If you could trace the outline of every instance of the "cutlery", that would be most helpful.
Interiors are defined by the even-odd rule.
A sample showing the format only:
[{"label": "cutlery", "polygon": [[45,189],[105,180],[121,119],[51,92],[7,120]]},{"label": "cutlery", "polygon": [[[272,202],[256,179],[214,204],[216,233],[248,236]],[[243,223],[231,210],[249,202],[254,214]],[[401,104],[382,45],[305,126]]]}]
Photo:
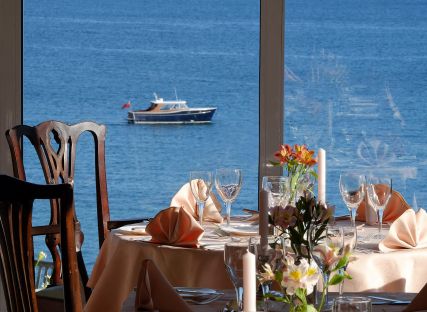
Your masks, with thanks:
[{"label": "cutlery", "polygon": [[386,304],[392,305],[396,305],[400,304],[405,305],[403,304],[408,304],[412,301],[408,300],[403,300],[388,298],[383,297],[379,296],[371,296],[370,294],[369,298],[379,300],[381,301],[373,301],[372,304],[377,305],[388,305]]},{"label": "cutlery", "polygon": [[407,305],[412,301],[374,301],[373,300],[372,305]]},{"label": "cutlery", "polygon": [[203,300],[197,300],[188,298],[184,298],[185,301],[192,304],[201,305],[208,304],[218,299],[222,296],[222,293],[219,293],[215,295]]},{"label": "cutlery", "polygon": [[190,294],[195,295],[193,294],[206,295],[213,295],[222,294],[224,293],[213,289],[207,288],[194,288],[180,287],[176,287],[175,290],[180,294]]}]

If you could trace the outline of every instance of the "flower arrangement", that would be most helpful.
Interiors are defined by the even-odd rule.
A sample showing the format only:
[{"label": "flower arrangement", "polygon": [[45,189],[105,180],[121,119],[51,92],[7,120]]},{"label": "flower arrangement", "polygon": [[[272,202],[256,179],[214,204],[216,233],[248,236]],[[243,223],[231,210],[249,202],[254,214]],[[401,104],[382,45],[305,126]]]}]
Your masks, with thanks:
[{"label": "flower arrangement", "polygon": [[[43,278],[43,281],[41,285],[40,284],[42,290],[48,287],[50,283],[51,274],[50,276],[46,270],[45,275]],[[45,260],[47,258],[47,254],[43,251],[40,251],[37,258],[36,262],[34,265],[35,268],[39,266],[41,261]],[[40,285],[36,285],[37,288]]]},{"label": "flower arrangement", "polygon": [[[262,267],[264,271],[259,274],[260,283],[275,282],[276,288],[280,290],[279,293],[275,292],[268,293],[265,297],[289,304],[291,312],[316,311],[322,311],[327,295],[328,286],[340,284],[345,278],[352,279],[349,275],[341,270],[348,264],[349,254],[345,253],[339,257],[337,250],[333,248],[325,249],[325,257],[332,261],[322,273],[314,261],[309,262],[306,258],[298,259],[288,254],[284,256],[283,260],[275,265],[267,263]],[[328,280],[324,281],[322,295],[319,305],[317,307],[312,303],[308,302],[307,296],[313,293],[315,284],[316,286],[322,274],[328,275]],[[331,273],[335,273],[330,279]]]},{"label": "flower arrangement", "polygon": [[[259,275],[260,283],[272,283],[279,292],[271,292],[265,296],[289,304],[291,311],[321,311],[324,305],[328,287],[340,283],[346,278],[352,278],[342,269],[348,264],[349,253],[333,246],[324,244],[329,220],[333,213],[333,207],[317,201],[311,190],[311,185],[306,185],[307,176],[317,179],[317,172],[312,168],[317,162],[314,156],[314,151],[310,150],[304,145],[296,145],[292,146],[285,144],[274,154],[278,161],[270,161],[275,166],[283,166],[286,170],[289,181],[289,202],[286,206],[280,204],[269,209],[269,221],[282,241],[288,240],[292,249],[292,254],[284,252],[280,261],[276,255],[274,260],[264,264]],[[307,296],[313,293],[313,288],[323,276],[323,283],[322,298],[318,307],[308,301]],[[299,193],[301,185],[304,192]]]},{"label": "flower arrangement", "polygon": [[[327,296],[327,287],[341,283],[346,278],[352,278],[342,270],[348,263],[349,252],[340,253],[340,249],[330,245],[319,244],[324,240],[329,219],[333,212],[333,208],[318,202],[309,192],[301,196],[294,206],[289,204],[284,207],[280,206],[273,207],[270,211],[269,221],[277,230],[282,240],[289,240],[294,255],[286,254],[281,261],[276,261],[271,264],[266,263],[260,276],[260,282],[275,281],[283,296],[268,295],[276,300],[290,304],[290,311],[316,311],[315,306],[307,302],[307,296],[311,294],[320,277],[323,276],[323,282],[322,299],[318,308],[320,312]],[[321,271],[313,259],[314,251],[322,265]]]},{"label": "flower arrangement", "polygon": [[313,157],[314,151],[308,149],[306,145],[299,145],[295,144],[293,148],[289,144],[280,145],[280,149],[274,155],[278,161],[271,161],[270,163],[275,166],[281,166],[286,169],[287,175],[290,179],[290,202],[296,199],[297,191],[299,185],[306,176],[308,174],[316,179],[317,179],[317,175],[316,171],[312,168],[318,161]]},{"label": "flower arrangement", "polygon": [[308,233],[311,226],[316,226],[318,230],[315,234],[315,245],[320,239],[322,234],[325,230],[329,220],[333,213],[333,207],[328,207],[322,203],[317,202],[316,198],[307,193],[306,195],[300,197],[295,206],[290,205],[284,206],[276,206],[271,209],[269,213],[269,223],[276,228],[279,235],[286,239],[289,239],[293,252],[300,257],[311,258],[308,252],[309,248]]}]

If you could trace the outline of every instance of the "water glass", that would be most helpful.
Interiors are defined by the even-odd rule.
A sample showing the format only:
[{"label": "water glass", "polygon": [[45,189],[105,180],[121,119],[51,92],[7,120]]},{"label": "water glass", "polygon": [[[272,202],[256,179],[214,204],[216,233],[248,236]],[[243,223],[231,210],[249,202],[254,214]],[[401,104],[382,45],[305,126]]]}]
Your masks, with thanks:
[{"label": "water glass", "polygon": [[257,256],[257,249],[256,245],[259,244],[259,239],[246,237],[240,238],[232,238],[232,240],[224,244],[224,261],[227,272],[234,286],[236,293],[236,299],[238,307],[239,312],[243,311],[243,256],[248,250],[253,253]]},{"label": "water glass", "polygon": [[332,306],[332,302],[329,302],[328,293],[328,284],[332,268],[328,265],[335,263],[341,257],[340,253],[342,252],[344,244],[343,231],[343,227],[333,227],[335,226],[324,227],[324,225],[312,225],[309,229],[308,234],[309,250],[311,256],[322,272],[324,293],[325,293],[324,302],[322,302],[324,311],[330,310]]},{"label": "water glass", "polygon": [[262,188],[268,195],[268,208],[270,209],[276,206],[285,206],[288,204],[290,197],[290,178],[283,176],[264,176],[262,179]]},{"label": "water glass", "polygon": [[382,233],[382,227],[383,213],[391,197],[392,191],[392,179],[387,177],[371,176],[367,178],[367,189],[368,199],[369,203],[378,214],[378,222],[379,238],[383,238]]},{"label": "water glass", "polygon": [[196,200],[198,209],[197,208],[197,213],[199,217],[199,222],[202,227],[203,225],[203,212],[205,204],[209,197],[213,184],[213,176],[212,172],[208,171],[192,171],[191,170],[189,180],[192,193]]},{"label": "water glass", "polygon": [[231,207],[232,202],[235,200],[239,193],[242,185],[242,173],[240,169],[234,169],[222,168],[216,170],[215,175],[215,186],[218,193],[226,205],[226,214],[225,214],[227,225],[230,225]]},{"label": "water glass", "polygon": [[[347,252],[352,253],[355,248],[356,248],[357,240],[357,231],[356,227],[350,226],[345,226],[341,228],[343,233],[344,252]],[[343,288],[344,280],[339,284],[339,295],[342,296],[343,292]],[[347,267],[346,265],[345,267],[341,269],[344,273],[346,271]]]},{"label": "water glass", "polygon": [[332,311],[335,312],[349,312],[353,311],[364,312],[371,312],[372,310],[372,306],[371,301],[369,298],[365,297],[338,297],[334,299],[333,307]]},{"label": "water glass", "polygon": [[365,193],[365,176],[354,173],[344,173],[340,175],[339,183],[339,187],[342,198],[350,212],[351,215],[352,225],[355,226],[355,222],[356,214],[358,208],[364,197]]}]

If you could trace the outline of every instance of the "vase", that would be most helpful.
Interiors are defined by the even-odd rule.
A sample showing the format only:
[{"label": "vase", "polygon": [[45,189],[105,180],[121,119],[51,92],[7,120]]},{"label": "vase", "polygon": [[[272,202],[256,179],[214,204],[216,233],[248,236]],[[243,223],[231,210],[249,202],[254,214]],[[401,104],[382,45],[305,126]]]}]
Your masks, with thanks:
[{"label": "vase", "polygon": [[289,176],[288,196],[287,196],[289,204],[295,206],[300,197],[304,195],[306,191],[312,192],[313,185],[314,185],[310,175],[308,174],[302,174],[304,175],[297,174],[299,175]]}]

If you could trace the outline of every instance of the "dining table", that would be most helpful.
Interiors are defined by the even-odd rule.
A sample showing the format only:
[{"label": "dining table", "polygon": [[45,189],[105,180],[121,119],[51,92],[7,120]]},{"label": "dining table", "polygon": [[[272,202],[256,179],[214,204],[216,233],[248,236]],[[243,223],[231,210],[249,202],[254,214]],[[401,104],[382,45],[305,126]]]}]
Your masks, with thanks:
[{"label": "dining table", "polygon": [[[164,244],[157,244],[150,242],[151,237],[144,230],[145,224],[130,225],[111,231],[103,244],[87,285],[92,289],[92,293],[85,307],[85,311],[121,311],[123,304],[134,291],[137,284],[138,274],[144,259],[152,259],[173,286],[181,286],[199,288],[210,288],[224,291],[233,298],[233,286],[225,268],[223,252],[225,243],[242,235],[253,236],[257,235],[257,225],[252,221],[247,221],[242,216],[232,220],[232,226],[228,227],[215,223],[204,223],[204,234],[196,248],[181,247]],[[351,260],[346,271],[352,276],[352,280],[346,280],[344,284],[344,293],[357,293],[361,294],[372,293],[400,293],[413,294],[418,293],[427,281],[427,267],[424,262],[427,257],[427,249],[410,249],[384,253],[379,251],[378,245],[379,241],[377,226],[370,226],[363,223],[357,223],[358,244],[352,255]],[[219,311],[218,307],[225,304],[219,299],[217,303],[208,304],[214,310],[209,310],[208,306],[197,305],[195,311]],[[345,227],[349,224],[350,220],[341,220],[336,223]],[[386,224],[382,230],[387,234],[388,228]],[[391,310],[373,310],[377,311],[393,311]],[[335,287],[330,291],[337,291]]]}]

